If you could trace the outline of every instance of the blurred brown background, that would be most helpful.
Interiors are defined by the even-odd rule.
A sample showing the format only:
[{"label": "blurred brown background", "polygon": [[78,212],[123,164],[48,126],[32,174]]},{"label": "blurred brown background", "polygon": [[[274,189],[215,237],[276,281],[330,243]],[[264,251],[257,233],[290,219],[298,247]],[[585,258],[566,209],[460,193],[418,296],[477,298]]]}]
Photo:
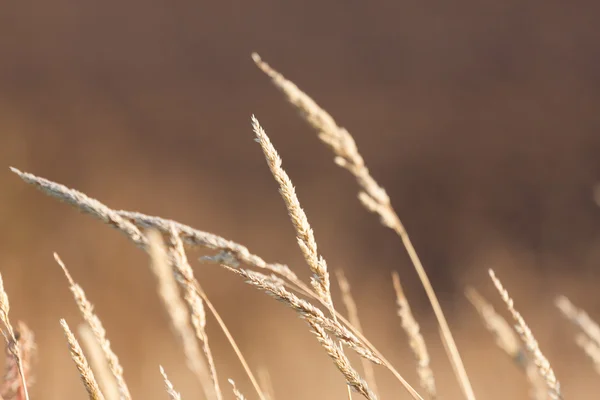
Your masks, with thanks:
[{"label": "blurred brown background", "polygon": [[[144,255],[114,231],[29,188],[7,169],[13,166],[77,188],[113,206],[170,217],[243,243],[266,259],[288,263],[303,276],[307,274],[281,199],[251,132],[250,115],[255,112],[281,154],[331,268],[343,267],[351,281],[369,337],[384,350],[407,378],[416,384],[413,360],[394,312],[389,272],[398,268],[430,343],[434,366],[444,398],[460,398],[437,336],[429,307],[399,240],[358,205],[354,180],[333,164],[331,155],[249,58],[253,50],[310,94],[353,134],[373,174],[388,191],[417,248],[448,313],[477,393],[484,399],[527,398],[525,380],[507,358],[500,353],[461,293],[465,285],[476,285],[502,309],[486,275],[491,266],[506,283],[563,382],[566,395],[584,398],[588,390],[597,389],[591,365],[572,342],[572,331],[553,308],[553,296],[562,292],[599,318],[600,211],[594,202],[594,188],[600,177],[600,58],[597,2],[521,1],[484,2],[336,1],[82,1],[4,2],[0,10],[0,223],[0,267],[12,304],[12,319],[24,319],[37,334],[40,351],[34,399],[85,398],[57,321],[63,316],[74,326],[81,321],[52,253],[57,250],[94,303],[122,360],[135,399],[165,399],[157,365],[163,364],[186,399],[198,389],[183,364],[181,351],[171,336]],[[254,368],[263,366],[270,370],[280,399],[344,398],[343,380],[294,313],[213,266],[196,265],[197,272]],[[233,377],[249,398],[255,397],[212,319],[208,326],[222,378]],[[379,378],[387,399],[405,395],[384,371]]]}]

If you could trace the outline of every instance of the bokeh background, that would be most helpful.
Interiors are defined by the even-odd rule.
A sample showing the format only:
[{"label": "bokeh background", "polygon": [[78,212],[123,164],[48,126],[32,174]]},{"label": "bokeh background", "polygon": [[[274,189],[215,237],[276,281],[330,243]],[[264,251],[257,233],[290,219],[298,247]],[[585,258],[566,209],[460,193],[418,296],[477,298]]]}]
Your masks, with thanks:
[{"label": "bokeh background", "polygon": [[[134,398],[165,399],[157,366],[162,363],[185,398],[199,396],[156,295],[146,256],[115,232],[30,188],[7,170],[10,165],[77,188],[115,207],[170,217],[242,243],[268,260],[289,263],[301,276],[308,276],[282,201],[250,129],[250,115],[255,112],[281,154],[330,267],[347,271],[368,335],[411,382],[417,383],[413,360],[395,312],[389,273],[398,270],[427,337],[443,398],[461,398],[440,344],[431,311],[399,240],[359,206],[353,179],[333,164],[331,155],[249,58],[253,50],[310,94],[353,134],[373,174],[388,191],[421,256],[449,318],[477,393],[485,399],[528,398],[525,378],[497,348],[463,295],[464,286],[474,285],[503,310],[485,272],[492,267],[505,282],[553,364],[568,397],[583,398],[598,387],[593,368],[573,343],[573,331],[553,307],[553,298],[561,292],[599,318],[600,211],[593,198],[600,175],[600,57],[597,1],[582,1],[577,6],[558,1],[444,2],[398,1],[176,1],[5,1],[0,11],[0,267],[12,304],[12,318],[25,320],[37,335],[39,350],[34,399],[86,398],[57,323],[64,316],[73,327],[82,322],[52,252],[57,250],[94,303],[122,360]],[[279,399],[344,398],[344,383],[303,323],[289,310],[214,266],[195,264],[196,272],[253,366],[269,370]],[[213,320],[208,327],[222,379],[232,376],[250,399],[255,396]],[[378,375],[384,398],[405,396],[397,384],[383,371]]]}]

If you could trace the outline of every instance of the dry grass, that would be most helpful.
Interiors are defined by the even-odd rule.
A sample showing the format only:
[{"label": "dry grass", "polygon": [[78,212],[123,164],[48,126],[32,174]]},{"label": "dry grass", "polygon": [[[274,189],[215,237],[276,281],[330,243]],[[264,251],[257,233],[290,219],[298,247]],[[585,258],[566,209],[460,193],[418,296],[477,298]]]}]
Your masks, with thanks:
[{"label": "dry grass", "polygon": [[163,377],[165,383],[166,391],[168,395],[171,400],[181,400],[181,395],[177,392],[175,390],[173,385],[169,379],[167,375],[162,366],[160,368],[160,372]]},{"label": "dry grass", "polygon": [[110,367],[106,358],[104,355],[102,348],[90,326],[86,324],[81,324],[78,329],[78,333],[92,370],[95,374],[96,379],[103,394],[106,400],[118,400],[120,396],[118,388],[115,383]]},{"label": "dry grass", "polygon": [[398,273],[394,272],[392,275],[393,286],[396,294],[396,301],[398,308],[398,315],[401,320],[402,326],[408,337],[410,346],[417,360],[417,371],[420,381],[420,385],[425,391],[429,398],[433,399],[437,397],[437,391],[434,376],[430,364],[430,356],[424,339],[420,331],[420,327],[413,314],[407,299],[404,294]]},{"label": "dry grass", "polygon": [[27,377],[28,375],[26,371],[31,367],[26,359],[27,349],[23,341],[19,341],[18,334],[13,327],[9,318],[10,305],[8,296],[4,288],[2,276],[0,274],[0,321],[4,327],[1,330],[6,343],[7,355],[7,373],[5,377],[5,383],[3,386],[2,399],[29,400],[28,386]]},{"label": "dry grass", "polygon": [[494,336],[497,346],[507,354],[512,360],[525,374],[531,386],[530,397],[537,400],[547,399],[547,393],[546,384],[539,372],[535,363],[527,352],[524,343],[520,341],[517,332],[500,314],[496,312],[492,305],[488,302],[473,288],[466,289],[466,296],[476,309],[488,330]]},{"label": "dry grass", "polygon": [[127,400],[132,399],[124,377],[124,372],[118,357],[112,350],[110,342],[107,337],[106,332],[100,319],[94,312],[92,303],[87,298],[83,289],[77,284],[76,284],[62,261],[56,253],[54,256],[56,261],[61,267],[68,280],[71,291],[82,315],[84,319],[89,326],[96,339],[99,344],[114,379],[114,384],[117,388],[120,400]]},{"label": "dry grass", "polygon": [[101,391],[100,387],[88,362],[79,343],[72,332],[66,321],[63,318],[60,322],[66,337],[70,352],[74,362],[80,375],[81,379],[90,399],[97,400],[104,400],[104,396]]},{"label": "dry grass", "polygon": [[[342,300],[348,314],[348,319],[353,326],[362,334],[363,330],[359,317],[357,304],[355,302],[350,290],[350,284],[342,270],[337,270],[336,274],[342,297]],[[360,360],[363,371],[365,375],[365,380],[370,387],[373,393],[378,397],[378,392],[374,367],[368,360],[363,357]]]},{"label": "dry grass", "polygon": [[334,309],[331,295],[329,274],[326,262],[324,258],[318,254],[316,240],[312,229],[309,223],[306,215],[300,204],[293,185],[290,178],[282,167],[282,161],[268,137],[256,118],[252,115],[252,126],[258,142],[261,146],[269,167],[275,179],[280,187],[279,191],[286,205],[292,223],[296,231],[298,244],[313,275],[311,279],[311,283],[315,291],[320,297],[329,307],[335,316]]},{"label": "dry grass", "polygon": [[556,306],[566,318],[582,331],[575,334],[575,342],[583,351],[593,363],[596,371],[600,374],[600,326],[584,311],[574,306],[566,296],[559,296],[556,300]]},{"label": "dry grass", "polygon": [[175,231],[172,231],[169,242],[169,258],[173,266],[173,270],[181,287],[183,293],[183,297],[186,302],[191,314],[191,321],[197,338],[201,344],[202,349],[209,366],[209,373],[214,391],[214,398],[217,400],[222,400],[223,396],[221,391],[214,359],[211,349],[208,342],[208,336],[205,329],[206,325],[206,315],[203,301],[200,294],[201,290],[198,282],[194,277],[192,269],[189,264],[183,248],[183,243]]},{"label": "dry grass", "polygon": [[229,378],[229,382],[232,387],[232,390],[236,399],[239,400],[245,400],[245,398],[243,394],[238,390],[234,380],[230,379]]},{"label": "dry grass", "polygon": [[358,198],[366,209],[378,215],[383,225],[393,230],[400,238],[418,274],[438,321],[443,341],[453,367],[465,396],[469,400],[474,400],[475,398],[468,376],[447,322],[432,285],[403,224],[393,208],[389,197],[385,191],[370,174],[352,136],[346,129],[339,126],[331,116],[313,100],[290,81],[286,79],[262,60],[255,52],[252,57],[260,69],[264,71],[318,133],[320,139],[331,148],[335,156],[335,162],[355,176],[360,189]]},{"label": "dry grass", "polygon": [[[164,245],[162,237],[158,231],[148,231],[147,235],[149,242],[149,253],[151,260],[151,268],[158,280],[158,293],[169,316],[172,328],[182,345],[188,367],[195,375],[201,386],[207,399],[212,399],[217,397],[211,372],[215,367],[211,364],[210,371],[205,358],[201,354],[200,348],[190,321],[190,314],[181,296],[174,273],[180,273],[177,269],[173,269],[170,264],[167,250]],[[195,298],[195,301],[200,301],[196,311],[202,315],[191,319],[200,320],[201,336],[206,337],[204,330],[205,320],[204,309],[200,299]],[[188,283],[182,275],[179,280],[185,282],[182,286]]]},{"label": "dry grass", "polygon": [[558,399],[562,399],[560,385],[548,360],[542,353],[537,341],[521,314],[514,308],[514,303],[508,292],[503,286],[492,270],[488,271],[492,280],[516,323],[515,328],[526,348],[531,358],[537,367],[540,375],[544,379],[547,386],[549,397],[554,400]]},{"label": "dry grass", "polygon": [[[25,182],[118,230],[150,256],[150,268],[157,281],[157,290],[173,332],[182,346],[186,364],[202,386],[204,399],[219,400],[230,397],[224,394],[207,332],[208,310],[230,343],[255,391],[255,396],[262,400],[276,399],[268,374],[261,373],[260,384],[219,314],[202,288],[187,257],[185,246],[209,249],[212,254],[200,260],[217,264],[252,287],[273,297],[304,320],[322,348],[339,371],[348,389],[368,399],[377,399],[376,373],[391,373],[410,398],[417,399],[441,397],[436,386],[429,353],[418,322],[401,287],[399,275],[393,274],[393,286],[395,290],[399,316],[416,359],[421,395],[365,336],[370,326],[361,326],[359,309],[350,291],[350,284],[341,271],[337,273],[342,300],[348,315],[347,319],[335,308],[328,267],[324,257],[318,251],[316,238],[290,178],[282,166],[282,161],[265,131],[253,115],[252,128],[283,199],[296,234],[296,239],[312,275],[309,283],[304,282],[286,265],[268,262],[241,245],[214,234],[198,230],[178,222],[134,212],[112,209],[99,201],[68,187],[31,174],[12,169]],[[336,163],[351,173],[357,179],[360,200],[366,209],[378,215],[383,225],[395,231],[406,249],[434,311],[443,343],[465,400],[475,400],[475,394],[439,302],[423,266],[400,219],[394,210],[385,191],[370,174],[352,136],[308,96],[254,54],[255,61],[318,133],[321,140],[333,151]],[[77,339],[65,321],[61,321],[72,357],[90,399],[125,400],[131,399],[124,372],[117,356],[112,350],[104,328],[83,290],[72,278],[63,262],[55,255],[56,260],[62,268],[86,325],[79,333],[87,354],[81,348]],[[551,366],[522,316],[514,307],[513,300],[494,274],[489,273],[516,325],[513,329],[486,300],[473,289],[467,290],[467,295],[500,348],[522,369],[532,388],[531,397],[538,399],[562,399],[560,385]],[[34,347],[33,338],[23,324],[19,336],[9,321],[9,301],[0,276],[0,317],[7,346],[7,368],[0,400],[28,400],[28,388]],[[579,328],[577,342],[600,370],[600,328],[589,316],[575,307],[565,298],[559,298],[557,304],[563,314]],[[181,399],[162,367],[159,367],[169,399]],[[346,354],[348,349],[359,356],[364,378]],[[229,380],[235,399],[246,399],[233,380]]]}]

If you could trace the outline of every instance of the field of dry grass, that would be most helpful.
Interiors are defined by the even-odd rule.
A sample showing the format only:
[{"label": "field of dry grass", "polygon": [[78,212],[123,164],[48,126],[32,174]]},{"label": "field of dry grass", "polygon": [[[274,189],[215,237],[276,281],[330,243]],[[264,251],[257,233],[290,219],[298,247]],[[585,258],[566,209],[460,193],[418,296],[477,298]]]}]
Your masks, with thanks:
[{"label": "field of dry grass", "polygon": [[[280,385],[276,393],[268,370],[286,370],[287,365],[250,365],[239,345],[206,293],[194,270],[201,265],[214,264],[260,292],[267,294],[300,318],[340,374],[333,384],[347,389],[334,396],[376,398],[397,397],[418,399],[455,398],[488,398],[489,389],[479,394],[475,380],[480,374],[467,371],[462,355],[470,348],[459,348],[436,293],[406,230],[385,191],[371,174],[351,134],[292,82],[253,54],[255,63],[284,95],[333,154],[335,163],[354,177],[358,188],[358,199],[366,211],[375,215],[384,227],[392,230],[408,255],[433,311],[435,326],[428,329],[438,331],[444,351],[431,351],[421,330],[419,313],[413,313],[399,274],[393,271],[389,287],[380,289],[395,292],[397,315],[388,316],[403,328],[405,337],[394,344],[412,350],[412,362],[403,357],[400,368],[368,338],[369,325],[361,322],[361,315],[371,312],[358,306],[352,294],[351,285],[341,268],[330,266],[317,248],[317,240],[291,180],[275,147],[258,119],[252,115],[251,127],[287,210],[306,267],[269,262],[243,245],[173,220],[112,208],[77,190],[15,168],[10,169],[26,183],[119,231],[134,245],[147,254],[151,273],[156,279],[157,295],[165,311],[152,308],[147,313],[163,312],[182,353],[181,362],[196,381],[197,390],[181,395],[168,368],[155,366],[155,379],[164,379],[165,399],[204,398],[210,400],[256,398],[262,400],[291,397]],[[511,295],[491,268],[488,274],[497,291],[495,299],[485,299],[476,288],[467,287],[465,293],[489,334],[489,347],[497,346],[499,351],[486,353],[485,364],[495,363],[505,353],[517,373],[515,386],[523,392],[510,394],[511,398],[563,399],[563,390],[548,358],[536,339],[536,333],[521,314]],[[75,329],[65,318],[60,321],[75,368],[90,399],[126,400],[132,397],[127,381],[127,374],[92,303],[57,253],[54,260],[62,269],[84,322]],[[34,335],[24,323],[11,324],[9,295],[0,283],[0,314],[6,346],[6,373],[1,394],[3,399],[29,400],[29,387],[44,370],[36,370]],[[556,298],[556,320],[562,314],[574,327],[565,322],[558,324],[565,330],[574,332],[574,341],[588,360],[578,359],[590,369],[600,371],[600,328],[593,319],[562,295]],[[220,369],[218,360],[220,356],[211,345],[214,334],[225,337],[239,363],[243,384],[227,375],[233,368]],[[449,372],[439,374],[446,382],[452,374],[461,393],[447,393],[437,384],[438,374],[431,366],[432,353],[436,357],[447,356]],[[199,247],[209,251],[197,260],[188,258],[188,252]],[[324,361],[301,358],[305,368],[317,368]],[[301,279],[296,272],[307,267],[309,279]],[[255,312],[240,303],[237,307],[240,313]],[[296,344],[292,336],[286,344],[292,347]],[[407,366],[411,364],[413,372],[407,374]],[[43,387],[37,394],[43,397]],[[335,397],[324,393],[322,397]]]},{"label": "field of dry grass", "polygon": [[[165,374],[182,398],[236,397],[229,379],[246,398],[272,397],[293,400],[348,397],[348,380],[358,391],[381,398],[413,398],[409,385],[423,398],[503,400],[557,395],[557,380],[564,398],[591,398],[599,388],[594,320],[599,320],[598,263],[600,256],[600,113],[600,79],[597,58],[599,2],[585,1],[574,7],[565,2],[529,1],[426,3],[407,0],[374,2],[302,1],[149,2],[140,0],[81,2],[58,0],[50,2],[5,2],[0,13],[0,267],[5,297],[2,304],[13,329],[1,325],[9,342],[2,397],[23,397],[23,375],[32,399],[87,399],[86,388],[107,398],[166,399]],[[88,209],[127,233],[120,234],[86,213],[75,212],[82,204],[66,205],[42,195],[7,167],[63,184],[63,194],[79,191],[109,207]],[[334,117],[332,121],[272,69],[290,79]],[[514,301],[511,309],[489,275],[490,268]],[[251,57],[256,50],[273,69]],[[297,189],[295,202],[286,174]],[[234,351],[223,325],[238,347]]]}]

